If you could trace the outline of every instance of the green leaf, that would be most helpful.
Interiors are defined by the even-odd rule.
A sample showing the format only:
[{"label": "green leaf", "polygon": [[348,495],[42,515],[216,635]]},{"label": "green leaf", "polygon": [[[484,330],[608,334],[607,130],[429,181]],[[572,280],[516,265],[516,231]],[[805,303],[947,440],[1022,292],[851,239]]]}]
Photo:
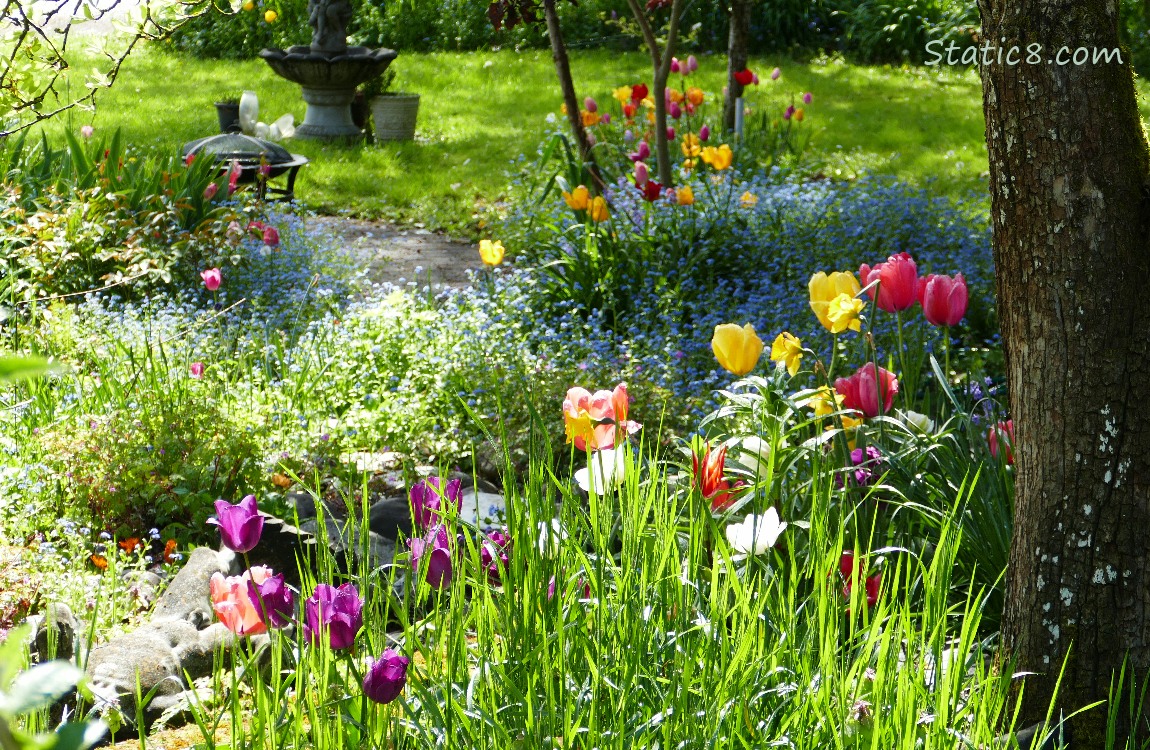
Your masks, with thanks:
[{"label": "green leaf", "polygon": [[12,382],[39,377],[60,370],[59,366],[51,363],[47,360],[38,356],[4,355],[0,357],[0,382]]},{"label": "green leaf", "polygon": [[62,659],[34,666],[16,677],[0,709],[10,715],[18,715],[50,707],[50,706],[73,690],[83,673],[78,667]]},{"label": "green leaf", "polygon": [[55,742],[52,746],[52,750],[87,750],[97,744],[107,732],[107,726],[102,721],[84,722],[85,723],[71,722],[64,724],[57,730]]}]

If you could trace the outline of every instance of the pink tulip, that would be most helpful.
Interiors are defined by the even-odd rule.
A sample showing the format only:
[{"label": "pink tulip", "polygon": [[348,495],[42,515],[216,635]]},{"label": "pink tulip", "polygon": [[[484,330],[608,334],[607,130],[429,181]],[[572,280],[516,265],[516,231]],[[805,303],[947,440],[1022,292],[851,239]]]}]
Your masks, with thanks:
[{"label": "pink tulip", "polygon": [[675,73],[679,73],[682,68],[680,61],[676,58],[673,57],[670,66],[670,72]]},{"label": "pink tulip", "polygon": [[229,171],[228,182],[228,194],[229,196],[233,194],[237,188],[238,180],[242,173],[242,168],[238,160],[233,160]]},{"label": "pink tulip", "polygon": [[597,103],[594,98],[590,97],[586,97],[584,101],[584,106],[587,111],[593,113],[598,111]]},{"label": "pink tulip", "polygon": [[704,142],[708,140],[711,133],[711,131],[708,125],[703,125],[698,132],[698,136],[700,140]]},{"label": "pink tulip", "polygon": [[646,159],[652,154],[649,145],[645,140],[641,140],[635,151],[628,156],[634,162],[642,161]]},{"label": "pink tulip", "polygon": [[218,185],[213,182],[208,185],[205,189],[203,194],[204,200],[211,201],[215,196],[218,190]]},{"label": "pink tulip", "polygon": [[968,288],[961,272],[953,277],[931,274],[918,280],[917,289],[918,301],[922,304],[924,315],[930,324],[938,326],[953,326],[958,324],[965,314],[968,303]]},{"label": "pink tulip", "polygon": [[694,72],[698,67],[698,61],[695,55],[690,55],[687,59],[687,63],[686,67],[688,72]]},{"label": "pink tulip", "polygon": [[[628,420],[629,398],[625,384],[620,383],[612,391],[602,390],[592,393],[582,387],[573,387],[569,390],[563,403],[564,420],[569,442],[573,442],[578,450],[583,451],[589,448],[597,450],[615,447],[617,437],[625,437],[638,431],[642,426],[636,422]],[[623,431],[617,436],[617,428]]]},{"label": "pink tulip", "polygon": [[213,609],[222,623],[235,634],[242,636],[250,636],[266,632],[267,628],[261,617],[256,604],[250,599],[249,584],[252,575],[248,571],[242,576],[233,576],[225,577],[221,572],[215,572],[209,580],[210,598]]},{"label": "pink tulip", "polygon": [[91,138],[94,132],[94,128],[90,125],[85,125],[80,128],[80,132],[83,138],[87,140]]},{"label": "pink tulip", "polygon": [[277,228],[268,226],[264,229],[263,236],[263,240],[264,244],[273,247],[279,246],[280,240]]},{"label": "pink tulip", "polygon": [[672,126],[668,126],[666,131],[668,140],[674,140],[675,136],[675,130]]},{"label": "pink tulip", "polygon": [[604,113],[601,118],[601,123],[605,125],[609,124],[611,120],[611,116],[610,113]]},{"label": "pink tulip", "polygon": [[898,393],[899,385],[896,376],[891,372],[872,363],[867,363],[850,377],[835,379],[835,390],[844,397],[843,408],[861,411],[866,417],[875,417],[890,410],[894,395]]},{"label": "pink tulip", "polygon": [[[908,309],[916,303],[918,295],[916,265],[909,253],[903,252],[889,257],[885,262],[876,264],[873,268],[867,264],[862,264],[859,272],[860,280],[871,299],[876,301],[876,306],[887,312],[897,312]],[[875,286],[870,285],[877,283],[877,300]]]},{"label": "pink tulip", "polygon": [[191,376],[198,379],[202,379],[204,374],[205,366],[202,362],[193,362],[189,368]]},{"label": "pink tulip", "polygon": [[647,182],[649,177],[649,171],[647,165],[641,161],[635,162],[634,175],[636,185],[641,186]]},{"label": "pink tulip", "polygon": [[998,458],[999,454],[999,441],[1001,440],[1004,453],[1004,462],[1011,466],[1014,462],[1012,447],[1014,440],[1014,428],[1013,419],[1004,421],[1000,421],[988,430],[987,436],[989,451],[993,457]]},{"label": "pink tulip", "polygon": [[215,292],[221,286],[222,280],[222,275],[219,268],[211,268],[201,272],[201,277],[208,291]]},{"label": "pink tulip", "polygon": [[770,76],[771,80],[778,80],[781,75],[781,70],[777,67],[773,69],[773,70]]},{"label": "pink tulip", "polygon": [[682,110],[680,106],[675,102],[671,102],[668,113],[673,119],[677,119],[682,116]]}]

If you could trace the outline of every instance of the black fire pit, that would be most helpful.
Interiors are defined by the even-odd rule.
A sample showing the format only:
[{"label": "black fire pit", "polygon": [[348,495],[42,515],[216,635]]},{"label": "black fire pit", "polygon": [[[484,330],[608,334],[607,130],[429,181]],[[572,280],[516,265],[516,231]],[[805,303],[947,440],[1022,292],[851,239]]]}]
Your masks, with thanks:
[{"label": "black fire pit", "polygon": [[[210,158],[219,165],[222,171],[230,169],[233,161],[239,164],[241,172],[237,182],[241,184],[255,184],[260,200],[294,201],[294,183],[299,169],[310,161],[305,157],[291,153],[277,143],[237,133],[225,133],[195,140],[184,145],[182,155]],[[286,188],[279,188],[271,185],[271,180],[287,174]],[[266,164],[269,171],[265,178],[260,176],[260,166]],[[268,199],[269,194],[276,197]]]}]

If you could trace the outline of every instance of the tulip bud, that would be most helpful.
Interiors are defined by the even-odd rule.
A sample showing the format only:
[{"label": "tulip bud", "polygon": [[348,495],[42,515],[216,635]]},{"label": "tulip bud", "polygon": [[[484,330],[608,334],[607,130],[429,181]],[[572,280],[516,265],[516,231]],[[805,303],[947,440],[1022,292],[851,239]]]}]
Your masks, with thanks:
[{"label": "tulip bud", "polygon": [[674,102],[671,102],[668,114],[674,119],[679,119],[682,115],[682,110],[678,104]]},{"label": "tulip bud", "polygon": [[649,177],[649,171],[647,166],[643,161],[638,161],[635,165],[634,174],[636,186],[637,185],[641,186],[647,182]]},{"label": "tulip bud", "polygon": [[668,126],[666,131],[667,139],[670,140],[674,140],[676,136],[675,130],[672,126]]},{"label": "tulip bud", "polygon": [[584,108],[588,111],[593,113],[597,111],[597,102],[591,97],[586,97],[584,101]]},{"label": "tulip bud", "polygon": [[695,55],[690,55],[687,59],[687,68],[688,72],[694,72],[698,67],[698,61]]},{"label": "tulip bud", "polygon": [[91,125],[83,125],[80,130],[82,137],[86,140],[90,139],[95,131]]},{"label": "tulip bud", "polygon": [[771,76],[770,76],[772,80],[777,80],[781,75],[781,70],[777,67],[772,70]]},{"label": "tulip bud", "polygon": [[681,70],[681,64],[677,58],[672,58],[670,68],[670,72],[675,73],[679,73]]},{"label": "tulip bud", "polygon": [[698,136],[700,141],[708,141],[711,131],[708,125],[703,125],[698,132]]},{"label": "tulip bud", "polygon": [[810,104],[813,98],[811,92],[805,92],[802,96],[803,103]]},{"label": "tulip bud", "polygon": [[793,115],[795,111],[795,107],[792,105],[788,106],[783,115],[783,120],[790,120]]},{"label": "tulip bud", "polygon": [[651,151],[648,142],[644,140],[640,142],[637,148],[637,152],[640,161],[647,159],[651,155]]},{"label": "tulip bud", "polygon": [[202,379],[204,373],[205,367],[202,362],[195,362],[190,365],[189,369],[191,376],[198,379]]},{"label": "tulip bud", "polygon": [[255,548],[260,539],[264,523],[263,517],[259,515],[256,499],[254,495],[247,495],[237,504],[233,505],[222,499],[215,502],[216,516],[208,519],[208,523],[218,526],[224,545],[236,552],[245,553]]},{"label": "tulip bud", "polygon": [[610,113],[604,113],[601,118],[601,123],[605,125],[609,124],[611,120],[611,116]]},{"label": "tulip bud", "polygon": [[405,685],[409,658],[400,655],[392,649],[386,649],[378,660],[369,660],[363,683],[363,692],[368,698],[377,703],[384,704],[389,703],[399,696]]},{"label": "tulip bud", "polygon": [[211,292],[218,290],[222,283],[222,275],[219,268],[212,268],[201,272],[201,277],[207,290]]},{"label": "tulip bud", "polygon": [[632,130],[628,129],[624,131],[623,138],[624,142],[631,143],[634,139],[634,134]]}]

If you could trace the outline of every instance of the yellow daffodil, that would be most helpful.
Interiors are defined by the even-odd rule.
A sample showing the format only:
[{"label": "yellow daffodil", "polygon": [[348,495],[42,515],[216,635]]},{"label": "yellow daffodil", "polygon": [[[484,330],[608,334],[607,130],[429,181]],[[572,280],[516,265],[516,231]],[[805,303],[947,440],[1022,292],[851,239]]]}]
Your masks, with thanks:
[{"label": "yellow daffodil", "polygon": [[698,87],[691,87],[687,89],[686,96],[688,101],[693,105],[698,106],[702,104],[705,98],[705,95],[702,89]]},{"label": "yellow daffodil", "polygon": [[830,331],[835,334],[840,333],[848,329],[858,332],[861,328],[861,322],[859,317],[865,305],[862,300],[843,293],[830,302],[827,311],[827,318],[831,325]]},{"label": "yellow daffodil", "polygon": [[584,185],[580,185],[570,192],[563,191],[562,196],[569,207],[576,211],[582,211],[588,208],[590,198],[588,189]]},{"label": "yellow daffodil", "polygon": [[727,144],[723,144],[718,147],[707,147],[702,149],[701,154],[702,160],[717,171],[721,171],[730,167],[733,161],[733,153]]},{"label": "yellow daffodil", "polygon": [[505,250],[500,241],[493,241],[485,239],[480,241],[479,246],[479,251],[481,259],[486,265],[494,267],[502,262],[505,254]]},{"label": "yellow daffodil", "polygon": [[[819,321],[827,330],[834,331],[835,325],[829,318],[830,303],[843,293],[852,299],[860,293],[860,286],[854,275],[848,272],[835,272],[828,275],[823,272],[818,272],[811,277],[808,285],[811,307]],[[837,332],[845,329],[841,328]]]},{"label": "yellow daffodil", "polygon": [[[844,415],[841,416],[844,437],[847,437],[847,445],[850,450],[855,450],[857,443],[857,428],[863,424],[863,419],[859,418],[854,418]],[[835,430],[835,425],[827,425],[823,431]]]},{"label": "yellow daffodil", "polygon": [[828,386],[822,386],[807,400],[806,405],[812,409],[815,417],[826,417],[839,410],[845,399],[844,396]]},{"label": "yellow daffodil", "polygon": [[764,346],[762,341],[756,334],[752,325],[748,323],[741,327],[735,324],[723,324],[716,326],[711,345],[716,358],[721,366],[733,374],[740,377],[744,376],[754,369],[762,353]]},{"label": "yellow daffodil", "polygon": [[740,206],[744,208],[753,208],[758,202],[758,197],[749,191],[745,191],[740,197]]},{"label": "yellow daffodil", "polygon": [[681,206],[687,206],[692,205],[695,201],[692,189],[690,185],[684,185],[677,189],[676,194],[677,203]]},{"label": "yellow daffodil", "polygon": [[265,12],[264,17],[265,22],[271,24],[277,19],[278,15],[274,10],[269,9]]},{"label": "yellow daffodil", "polygon": [[692,133],[685,133],[681,140],[681,150],[685,157],[692,158],[699,156],[701,149],[700,141],[698,136]]},{"label": "yellow daffodil", "polygon": [[592,199],[589,208],[589,216],[593,222],[599,223],[607,220],[610,216],[605,199],[601,196],[597,196]]},{"label": "yellow daffodil", "polygon": [[770,356],[771,361],[784,363],[788,372],[792,377],[797,374],[803,354],[802,344],[798,338],[786,331],[778,335],[772,345]]},{"label": "yellow daffodil", "polygon": [[586,127],[597,125],[600,121],[601,117],[599,113],[586,110],[581,111],[582,124]]},{"label": "yellow daffodil", "polygon": [[630,86],[626,85],[621,87],[620,87],[613,90],[612,95],[621,105],[626,104],[631,101],[633,88]]}]

